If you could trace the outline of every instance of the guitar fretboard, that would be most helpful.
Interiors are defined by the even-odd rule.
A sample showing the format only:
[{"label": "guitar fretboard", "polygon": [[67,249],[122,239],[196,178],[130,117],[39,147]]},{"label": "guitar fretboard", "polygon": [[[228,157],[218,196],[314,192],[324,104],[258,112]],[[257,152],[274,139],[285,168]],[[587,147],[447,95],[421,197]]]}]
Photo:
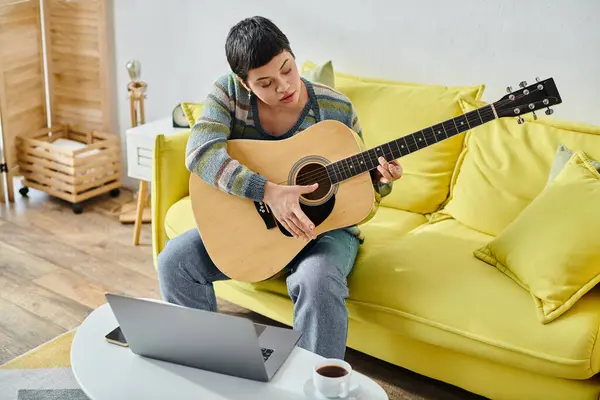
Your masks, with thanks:
[{"label": "guitar fretboard", "polygon": [[399,158],[454,136],[467,130],[494,120],[495,116],[491,105],[483,107],[443,122],[383,144],[352,156],[329,164],[326,168],[330,181],[334,184],[341,182],[361,173],[377,168],[379,164],[378,158],[382,156],[388,161]]}]

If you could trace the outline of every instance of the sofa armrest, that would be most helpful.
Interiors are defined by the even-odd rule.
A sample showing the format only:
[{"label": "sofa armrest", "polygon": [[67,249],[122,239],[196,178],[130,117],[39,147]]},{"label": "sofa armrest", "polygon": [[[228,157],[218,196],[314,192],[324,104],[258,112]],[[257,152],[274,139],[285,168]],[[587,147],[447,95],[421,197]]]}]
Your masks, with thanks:
[{"label": "sofa armrest", "polygon": [[167,212],[172,205],[189,194],[189,181],[190,173],[185,164],[186,145],[190,131],[186,130],[176,134],[167,136],[161,134],[156,136],[155,141],[152,165],[151,201],[152,217],[152,240],[154,264],[157,269],[157,256],[164,248],[168,239],[164,225]]}]

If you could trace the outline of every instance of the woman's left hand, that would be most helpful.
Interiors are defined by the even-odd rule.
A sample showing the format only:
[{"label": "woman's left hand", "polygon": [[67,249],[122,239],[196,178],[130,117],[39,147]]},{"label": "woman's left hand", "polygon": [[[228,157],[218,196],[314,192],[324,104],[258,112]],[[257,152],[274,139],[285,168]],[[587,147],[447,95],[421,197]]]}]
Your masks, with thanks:
[{"label": "woman's left hand", "polygon": [[376,176],[378,181],[384,184],[390,183],[401,178],[403,173],[403,170],[400,164],[395,160],[388,162],[382,157],[378,158],[380,164],[377,168]]}]

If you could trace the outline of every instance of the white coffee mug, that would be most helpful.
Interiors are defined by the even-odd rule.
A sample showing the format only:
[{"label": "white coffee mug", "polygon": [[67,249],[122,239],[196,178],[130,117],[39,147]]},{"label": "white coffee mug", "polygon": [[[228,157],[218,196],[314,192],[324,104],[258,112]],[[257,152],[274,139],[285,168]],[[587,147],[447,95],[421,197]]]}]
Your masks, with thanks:
[{"label": "white coffee mug", "polygon": [[313,380],[316,390],[325,397],[332,398],[338,397],[343,398],[348,396],[351,382],[352,368],[349,363],[338,359],[326,359],[317,363],[313,368]]}]

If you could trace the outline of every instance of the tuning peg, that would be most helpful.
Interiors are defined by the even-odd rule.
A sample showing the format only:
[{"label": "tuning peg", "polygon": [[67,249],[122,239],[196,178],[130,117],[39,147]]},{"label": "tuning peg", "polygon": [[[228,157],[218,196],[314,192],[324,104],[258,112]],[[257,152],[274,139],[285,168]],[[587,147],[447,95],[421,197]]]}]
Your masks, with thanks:
[{"label": "tuning peg", "polygon": [[553,114],[554,111],[549,106],[545,112],[546,115],[550,115]]},{"label": "tuning peg", "polygon": [[512,91],[512,87],[510,86],[509,85],[506,89],[507,94],[508,93],[511,93]]},{"label": "tuning peg", "polygon": [[524,123],[524,119],[520,116],[519,115],[517,122],[519,123],[517,124],[522,124]]},{"label": "tuning peg", "polygon": [[540,78],[538,77],[536,77],[535,80],[536,82],[540,82]]},{"label": "tuning peg", "polygon": [[520,87],[523,88],[527,86],[527,82],[525,81],[521,81],[519,84]]},{"label": "tuning peg", "polygon": [[537,116],[535,113],[535,111],[532,111],[533,119],[536,120],[537,120],[538,117]]}]

